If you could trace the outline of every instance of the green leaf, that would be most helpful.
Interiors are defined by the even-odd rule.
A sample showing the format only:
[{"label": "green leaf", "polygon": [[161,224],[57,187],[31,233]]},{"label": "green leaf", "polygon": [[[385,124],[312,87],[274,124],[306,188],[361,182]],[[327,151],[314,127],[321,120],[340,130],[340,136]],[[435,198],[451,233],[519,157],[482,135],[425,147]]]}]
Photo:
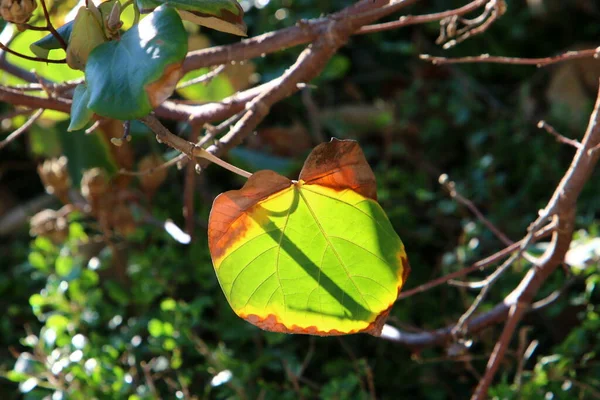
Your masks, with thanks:
[{"label": "green leaf", "polygon": [[98,18],[93,11],[85,7],[81,7],[74,21],[71,38],[67,50],[67,63],[71,68],[80,70],[84,69],[90,54],[97,46],[108,41],[104,33],[102,22]]},{"label": "green leaf", "polygon": [[29,252],[28,260],[31,265],[35,268],[43,271],[47,269],[47,264],[45,258],[41,253],[37,252],[31,252],[30,254]]},{"label": "green leaf", "polygon": [[176,309],[177,305],[176,301],[173,299],[169,298],[162,301],[160,305],[161,310],[166,312],[169,311],[173,311]]},{"label": "green leaf", "polygon": [[66,317],[62,315],[58,314],[53,314],[47,319],[46,323],[46,327],[52,329],[58,333],[56,334],[59,334],[66,330],[69,323],[69,319]]},{"label": "green leaf", "polygon": [[71,131],[83,129],[92,118],[93,117],[93,113],[87,106],[90,96],[89,92],[86,84],[78,84],[74,91],[71,110],[71,118],[68,131]]},{"label": "green leaf", "polygon": [[72,256],[68,255],[69,256],[61,256],[57,258],[55,266],[57,274],[60,276],[64,277],[68,275],[72,271],[73,267],[73,260]]},{"label": "green leaf", "polygon": [[153,319],[149,321],[148,326],[148,330],[151,336],[154,337],[160,337],[163,333],[163,324],[160,320],[154,319]]},{"label": "green leaf", "polygon": [[42,307],[46,302],[44,297],[39,294],[34,294],[29,298],[29,302],[32,307]]},{"label": "green leaf", "polygon": [[119,41],[109,41],[95,48],[90,55],[86,68],[86,78],[90,99],[87,107],[101,116],[123,120],[137,119],[144,116],[170,96],[182,74],[181,66],[187,52],[187,36],[180,18],[172,8],[161,6],[124,34]]},{"label": "green leaf", "polygon": [[[178,9],[180,14],[183,19],[210,28],[224,32],[246,37],[247,28],[243,20],[244,13],[242,8],[236,0],[169,0],[168,4]],[[163,3],[163,1],[157,0],[136,0],[138,7],[143,13],[151,10]]]},{"label": "green leaf", "polygon": [[214,202],[209,221],[209,247],[219,282],[232,308],[239,316],[264,329],[278,332],[335,335],[363,332],[378,335],[393,304],[410,270],[403,245],[376,199],[375,177],[356,141],[334,141],[316,147],[306,160],[298,181],[292,181],[272,171],[264,170],[252,175],[242,189],[221,194]]},{"label": "green leaf", "polygon": [[[50,50],[58,49],[62,48],[60,43],[52,33],[50,33],[43,38],[35,42],[30,45],[30,50],[38,57],[43,58],[47,58]],[[74,21],[70,21],[57,29],[58,34],[68,43],[73,29]]]}]

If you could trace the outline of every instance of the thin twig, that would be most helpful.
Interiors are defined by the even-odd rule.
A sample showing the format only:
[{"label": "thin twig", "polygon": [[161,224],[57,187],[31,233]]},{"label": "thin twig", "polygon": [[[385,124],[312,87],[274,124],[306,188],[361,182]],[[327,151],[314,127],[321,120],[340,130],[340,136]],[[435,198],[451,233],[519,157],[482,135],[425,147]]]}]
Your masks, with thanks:
[{"label": "thin twig", "polygon": [[509,246],[514,243],[490,221],[485,217],[472,201],[466,198],[457,191],[455,182],[449,180],[448,174],[442,174],[439,178],[439,183],[447,189],[451,197],[467,207],[503,244]]},{"label": "thin twig", "polygon": [[145,361],[141,361],[140,365],[142,369],[145,378],[146,384],[148,387],[153,396],[153,398],[158,399],[160,400],[161,398],[154,383],[154,381],[151,374],[151,368]]},{"label": "thin twig", "polygon": [[58,64],[62,64],[66,63],[66,58],[64,59],[50,59],[39,57],[26,55],[14,50],[10,49],[9,47],[2,43],[0,43],[0,49],[21,58],[33,61],[41,62]]},{"label": "thin twig", "polygon": [[364,26],[355,33],[357,34],[366,34],[396,29],[410,25],[423,24],[438,21],[453,16],[458,16],[466,14],[473,11],[487,3],[490,0],[476,0],[462,7],[448,11],[423,15],[418,15],[414,16],[410,15],[406,16],[402,16],[399,20],[395,21]]},{"label": "thin twig", "polygon": [[557,229],[554,233],[551,243],[540,260],[537,266],[529,270],[517,288],[504,301],[512,303],[507,321],[501,336],[497,342],[487,365],[485,375],[479,383],[472,397],[473,400],[485,398],[514,332],[524,313],[529,306],[543,283],[553,271],[561,265],[571,242],[575,218],[575,207],[578,198],[584,186],[589,179],[600,157],[600,153],[587,151],[600,144],[600,86],[597,98],[586,132],[568,170],[556,188],[545,209],[541,211],[538,219],[532,224],[521,248],[527,245],[532,239],[534,230],[551,217],[557,222]]},{"label": "thin twig", "polygon": [[102,121],[101,120],[97,120],[88,128],[84,131],[86,135],[87,134],[90,134],[100,127]]},{"label": "thin twig", "polygon": [[474,56],[455,58],[438,57],[425,54],[420,55],[421,60],[422,59],[438,65],[447,64],[470,63],[492,63],[518,65],[532,65],[541,67],[570,60],[586,58],[598,58],[600,51],[600,47],[593,49],[575,51],[570,51],[556,56],[539,58],[526,58],[514,57],[492,56],[488,54],[483,54],[478,56]]},{"label": "thin twig", "polygon": [[466,323],[472,316],[485,299],[493,286],[493,285],[506,270],[512,266],[514,262],[520,258],[520,251],[517,251],[510,257],[487,278],[483,282],[482,289],[467,311],[460,317],[454,328],[454,334],[464,333],[463,332]]},{"label": "thin twig", "polygon": [[200,76],[181,83],[175,89],[182,89],[196,84],[203,83],[207,84],[219,75],[225,69],[225,65],[220,65],[215,68],[207,73]]},{"label": "thin twig", "polygon": [[298,399],[303,400],[304,400],[304,397],[302,393],[298,378],[294,373],[289,366],[289,364],[286,359],[282,359],[282,364],[286,373],[287,376],[290,381],[291,382]]},{"label": "thin twig", "polygon": [[140,119],[140,121],[147,125],[157,136],[157,140],[164,143],[177,150],[185,154],[191,159],[195,157],[201,157],[208,161],[212,162],[241,176],[249,178],[252,174],[228,163],[210,153],[193,143],[179,137],[173,134],[153,116],[149,115]]},{"label": "thin twig", "polygon": [[[184,183],[183,204],[183,215],[185,219],[185,232],[193,238],[195,225],[194,220],[194,200],[196,189],[196,176],[195,169],[196,163],[192,161],[192,162],[188,164],[185,173]],[[192,130],[190,138],[194,143],[197,142],[201,128],[196,125],[192,125]]]},{"label": "thin twig", "polygon": [[[484,12],[477,18],[469,20],[455,16],[447,18],[441,21],[440,36],[436,42],[441,43],[449,39],[443,46],[444,49],[448,49],[460,43],[473,36],[478,35],[484,32],[499,18],[506,12],[506,5],[505,0],[489,0],[485,7]],[[460,29],[456,26],[460,22],[465,26]]]},{"label": "thin twig", "polygon": [[538,129],[543,129],[550,134],[555,137],[558,142],[566,144],[578,149],[581,147],[581,143],[576,140],[570,139],[564,136],[559,133],[549,124],[545,120],[540,120],[537,125]]},{"label": "thin twig", "polygon": [[[187,156],[184,152],[156,167],[153,167],[145,170],[139,171],[130,171],[123,169],[119,170],[119,174],[130,176],[143,176],[148,175],[160,170],[167,169],[182,162],[186,160]],[[196,145],[198,147],[202,147],[210,141],[214,139],[214,135],[213,132],[208,131]]]},{"label": "thin twig", "polygon": [[57,40],[60,44],[62,48],[62,49],[66,51],[68,46],[66,42],[62,36],[57,32],[52,23],[50,17],[45,0],[40,0],[43,10],[47,25],[46,26],[47,28]]},{"label": "thin twig", "polygon": [[0,141],[0,151],[10,143],[16,139],[22,134],[24,133],[37,121],[44,111],[44,109],[38,109],[35,113],[31,115],[29,119],[22,125],[17,129],[6,137],[4,140]]},{"label": "thin twig", "polygon": [[531,353],[530,349],[532,346],[537,346],[537,340],[532,340],[526,348],[525,346],[527,343],[527,336],[532,327],[524,327],[519,330],[519,343],[517,351],[517,355],[518,359],[517,368],[514,379],[514,384],[517,388],[516,392],[519,394],[522,383],[522,377],[526,361],[528,360]]},{"label": "thin twig", "polygon": [[[486,267],[492,265],[516,250],[521,246],[521,240],[492,255],[475,263],[472,265],[441,277],[409,290],[401,292],[397,299],[400,300],[424,292],[441,285],[453,279],[481,270]],[[534,240],[540,239],[549,235],[553,232],[555,225],[551,223],[538,231],[534,236]]]}]

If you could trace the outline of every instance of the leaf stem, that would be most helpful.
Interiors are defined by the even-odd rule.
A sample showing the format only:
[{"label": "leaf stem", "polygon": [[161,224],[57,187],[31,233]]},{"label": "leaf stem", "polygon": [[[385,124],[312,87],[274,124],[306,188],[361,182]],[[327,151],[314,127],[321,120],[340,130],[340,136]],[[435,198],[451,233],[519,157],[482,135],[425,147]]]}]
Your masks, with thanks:
[{"label": "leaf stem", "polygon": [[220,166],[226,169],[243,177],[248,178],[253,174],[249,172],[235,166],[221,159],[209,152],[204,149],[199,147],[195,147],[193,151],[193,155],[199,157],[203,158]]},{"label": "leaf stem", "polygon": [[153,115],[149,115],[139,120],[149,127],[156,135],[157,141],[162,142],[192,158],[199,157],[203,158],[245,178],[249,178],[252,174],[244,170],[234,166],[219,158],[193,143],[173,134]]}]

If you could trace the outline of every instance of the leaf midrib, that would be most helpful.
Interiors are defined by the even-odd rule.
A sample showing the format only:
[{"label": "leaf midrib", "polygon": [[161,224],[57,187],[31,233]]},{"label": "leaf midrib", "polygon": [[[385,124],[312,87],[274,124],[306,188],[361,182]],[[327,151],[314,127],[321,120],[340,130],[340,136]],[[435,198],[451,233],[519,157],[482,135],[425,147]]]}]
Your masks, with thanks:
[{"label": "leaf midrib", "polygon": [[[362,292],[350,274],[344,263],[333,244],[329,239],[327,234],[323,228],[314,211],[310,205],[307,199],[302,192],[302,189],[295,186],[295,190],[297,190],[300,196],[306,205],[320,231],[328,245],[332,250],[335,256],[342,267],[348,278],[352,283],[359,294],[365,306],[369,309],[369,305],[364,296]],[[344,297],[346,293],[342,288],[342,295],[341,304],[344,308]]]}]

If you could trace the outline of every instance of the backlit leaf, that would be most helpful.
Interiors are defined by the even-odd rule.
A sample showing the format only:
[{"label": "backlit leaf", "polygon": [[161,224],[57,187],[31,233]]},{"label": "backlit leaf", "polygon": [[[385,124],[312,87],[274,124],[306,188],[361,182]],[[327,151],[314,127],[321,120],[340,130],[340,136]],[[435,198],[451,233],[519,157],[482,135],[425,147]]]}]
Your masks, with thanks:
[{"label": "backlit leaf", "polygon": [[376,185],[374,175],[356,142],[333,140],[314,149],[306,161],[298,181],[292,181],[272,171],[264,170],[252,175],[242,189],[223,193],[214,202],[209,221],[209,244],[215,270],[221,286],[232,308],[239,316],[264,329],[278,332],[335,335],[363,332],[378,335],[410,269],[403,245],[376,199]]},{"label": "backlit leaf", "polygon": [[[93,11],[85,7],[81,7],[78,12],[73,24],[72,33],[67,49],[67,64],[72,68],[82,70],[84,69],[90,54],[96,47],[108,40],[104,33],[102,22]],[[98,15],[99,13],[96,9]]]},{"label": "backlit leaf", "polygon": [[[246,32],[247,28],[243,20],[244,13],[242,8],[236,0],[169,0],[168,4],[176,8],[183,19],[216,30],[241,36],[246,36]],[[166,2],[161,0],[136,0],[139,9],[143,12],[147,12]]]},{"label": "backlit leaf", "polygon": [[[61,48],[61,44],[51,32],[43,38],[35,42],[30,45],[30,50],[38,57],[43,58],[47,58],[50,50],[59,49]],[[70,21],[57,29],[58,34],[68,43],[69,42],[74,23],[74,21]]]},{"label": "backlit leaf", "polygon": [[139,23],[123,34],[120,40],[107,42],[95,48],[90,55],[86,68],[86,78],[90,99],[87,107],[99,115],[122,120],[129,120],[143,117],[172,94],[176,84],[183,74],[181,66],[187,51],[187,36],[180,18],[172,8],[161,6]]}]

